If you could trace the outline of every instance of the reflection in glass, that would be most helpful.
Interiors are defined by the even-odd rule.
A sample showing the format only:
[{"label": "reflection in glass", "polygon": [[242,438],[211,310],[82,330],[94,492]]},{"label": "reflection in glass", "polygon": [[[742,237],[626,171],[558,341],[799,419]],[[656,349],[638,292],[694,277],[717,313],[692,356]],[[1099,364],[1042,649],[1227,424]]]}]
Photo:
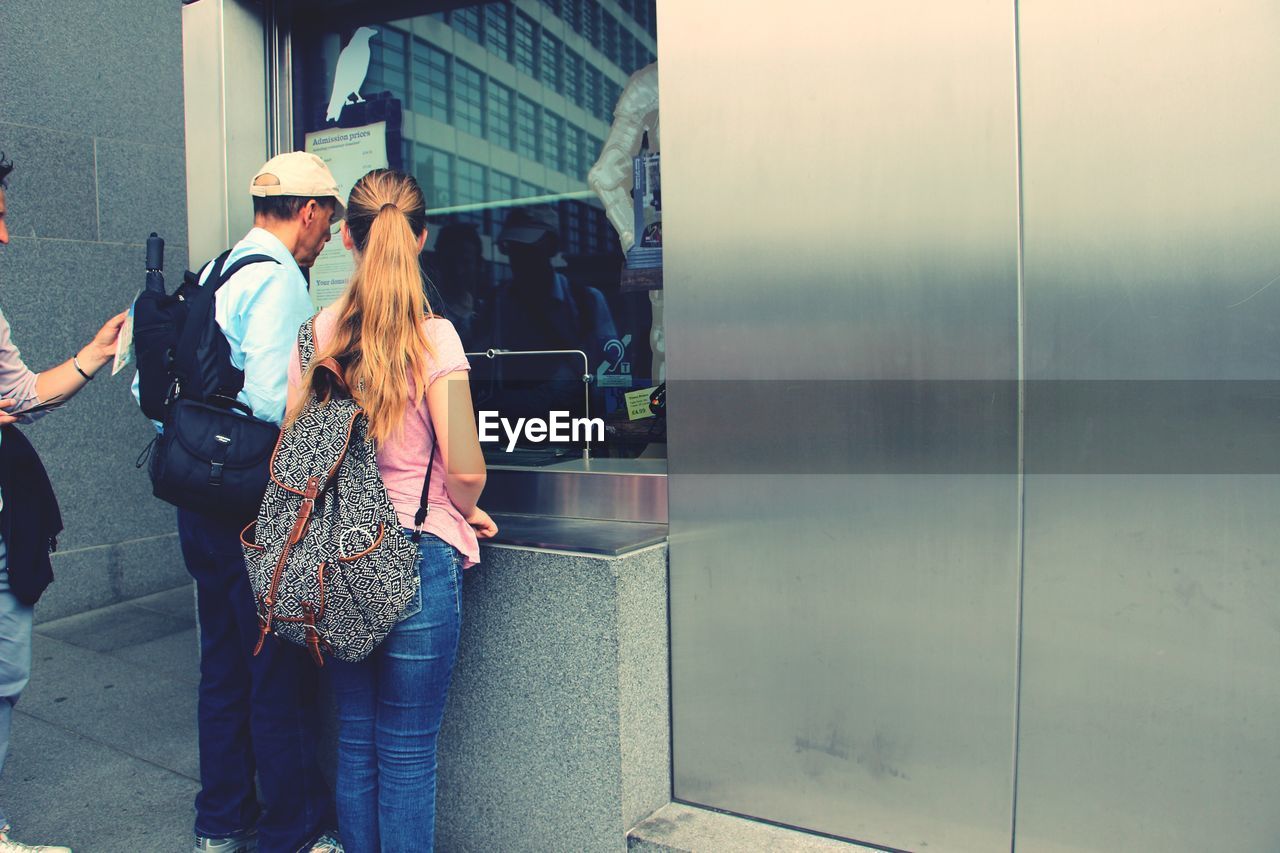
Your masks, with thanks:
[{"label": "reflection in glass", "polygon": [[[630,75],[656,59],[653,0],[634,0],[604,9],[598,0],[523,0],[474,4],[410,18],[396,18],[404,4],[334,0],[295,5],[294,32],[296,79],[295,131],[298,137],[325,126],[313,103],[327,95],[338,53],[358,26],[374,26],[369,70],[359,94],[366,100],[399,106],[401,144],[390,162],[415,173],[429,201],[429,243],[421,259],[432,309],[452,320],[468,350],[581,349],[590,363],[590,415],[604,417],[609,428],[604,446],[593,448],[594,456],[665,456],[665,418],[629,421],[624,394],[658,385],[650,341],[658,338],[649,292],[622,288],[623,257],[617,234],[585,180],[609,134],[614,108]],[[556,406],[580,415],[583,407],[582,358],[473,359],[472,389],[478,405],[519,416]],[[341,127],[358,126],[359,105],[348,105],[338,122]]]}]

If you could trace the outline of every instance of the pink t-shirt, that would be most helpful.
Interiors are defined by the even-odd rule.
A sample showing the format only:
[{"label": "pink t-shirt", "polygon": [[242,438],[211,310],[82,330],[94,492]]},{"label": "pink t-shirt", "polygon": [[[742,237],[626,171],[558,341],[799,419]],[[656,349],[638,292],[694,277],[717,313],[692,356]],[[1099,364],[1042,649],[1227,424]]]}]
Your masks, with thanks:
[{"label": "pink t-shirt", "polygon": [[[436,445],[425,394],[420,402],[406,410],[402,429],[379,448],[377,457],[383,480],[403,526],[413,528],[427,467],[427,451],[430,447],[434,456],[428,502],[431,509],[423,528],[459,550],[464,558],[464,569],[479,562],[478,541],[474,530],[464,519],[447,494],[445,468],[440,450]],[[429,358],[429,383],[455,371],[468,371],[469,367],[460,338],[450,322],[442,317],[424,320],[426,332],[435,350],[434,359]],[[337,320],[337,312],[330,307],[321,311],[314,325],[317,351],[326,346]],[[289,363],[288,381],[291,388],[299,388],[301,383],[300,359],[296,342]]]}]

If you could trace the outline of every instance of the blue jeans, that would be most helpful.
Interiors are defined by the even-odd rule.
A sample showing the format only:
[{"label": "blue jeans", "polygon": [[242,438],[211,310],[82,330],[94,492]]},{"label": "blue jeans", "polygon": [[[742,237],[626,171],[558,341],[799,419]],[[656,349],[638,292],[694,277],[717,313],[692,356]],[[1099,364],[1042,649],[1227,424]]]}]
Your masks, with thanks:
[{"label": "blue jeans", "polygon": [[[3,538],[0,538],[0,770],[2,772],[9,745],[13,709],[28,681],[31,667],[33,608],[19,601],[9,590],[7,560],[7,550]],[[0,828],[9,822],[0,810]]]},{"label": "blue jeans", "polygon": [[[315,757],[321,717],[317,705],[318,672],[304,650],[270,636],[256,658],[252,653],[258,638],[258,619],[239,540],[239,525],[194,512],[178,510],[178,530],[186,566],[197,585],[201,654],[198,720],[201,790],[196,799],[195,834],[210,838],[224,838],[257,826],[261,853],[293,853],[332,825],[333,803]],[[255,793],[255,769],[262,792],[262,809]]]},{"label": "blue jeans", "polygon": [[339,722],[337,803],[340,834],[347,853],[413,852],[428,853],[433,849],[436,783],[436,745],[459,638],[461,556],[455,548],[425,532],[419,544],[421,588],[419,610],[412,607],[368,659],[358,663],[332,662],[331,679]]}]

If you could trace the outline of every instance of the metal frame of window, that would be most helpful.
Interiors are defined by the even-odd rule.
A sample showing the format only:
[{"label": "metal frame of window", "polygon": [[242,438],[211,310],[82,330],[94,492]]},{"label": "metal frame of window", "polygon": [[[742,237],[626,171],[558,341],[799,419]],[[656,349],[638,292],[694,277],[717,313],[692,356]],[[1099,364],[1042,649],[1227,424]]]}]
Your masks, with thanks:
[{"label": "metal frame of window", "polygon": [[455,58],[453,65],[453,125],[456,129],[483,138],[485,134],[486,109],[484,95],[486,75],[479,69]]},{"label": "metal frame of window", "polygon": [[517,95],[516,111],[516,154],[540,162],[541,124],[541,105],[522,95]]},{"label": "metal frame of window", "polygon": [[563,93],[568,100],[576,105],[581,106],[583,89],[584,60],[582,56],[566,46],[564,54],[563,75],[564,84]]},{"label": "metal frame of window", "polygon": [[542,161],[547,167],[562,173],[566,173],[564,144],[565,122],[564,118],[544,108],[542,119]]},{"label": "metal frame of window", "polygon": [[[413,111],[446,122],[451,122],[450,100],[453,88],[452,84],[449,54],[415,35],[411,43],[411,103]],[[425,69],[426,77],[419,75],[419,68]],[[424,105],[426,109],[420,109],[418,105]]]},{"label": "metal frame of window", "polygon": [[537,34],[539,28],[536,22],[522,11],[516,10],[513,24],[513,63],[518,71],[536,79],[538,72]]},{"label": "metal frame of window", "polygon": [[484,44],[482,26],[482,15],[479,7],[472,6],[454,9],[449,14],[449,23],[451,27],[471,40],[479,44]]},{"label": "metal frame of window", "polygon": [[417,142],[414,145],[414,173],[425,194],[428,208],[446,207],[452,204],[455,197],[453,186],[453,155],[448,152]]},{"label": "metal frame of window", "polygon": [[455,169],[456,195],[455,203],[459,205],[481,203],[485,201],[488,188],[488,167],[481,163],[460,156],[456,158]]},{"label": "metal frame of window", "polygon": [[515,176],[490,168],[489,173],[489,201],[503,201],[515,198],[517,180]]},{"label": "metal frame of window", "polygon": [[508,150],[515,150],[514,127],[514,108],[515,94],[514,90],[490,77],[486,82],[486,137],[493,143]]},{"label": "metal frame of window", "polygon": [[511,7],[505,3],[490,3],[484,7],[484,46],[491,52],[508,62],[512,62],[512,53],[511,36],[512,32]]},{"label": "metal frame of window", "polygon": [[[368,69],[362,90],[371,94],[385,90],[405,104],[409,102],[409,79],[410,75],[409,34],[397,28],[388,26],[383,28],[377,39],[371,42],[371,55]],[[398,56],[398,68],[395,63]]]},{"label": "metal frame of window", "polygon": [[562,64],[564,49],[563,43],[557,38],[544,30],[539,33],[540,78],[544,85],[560,93],[564,91]]}]

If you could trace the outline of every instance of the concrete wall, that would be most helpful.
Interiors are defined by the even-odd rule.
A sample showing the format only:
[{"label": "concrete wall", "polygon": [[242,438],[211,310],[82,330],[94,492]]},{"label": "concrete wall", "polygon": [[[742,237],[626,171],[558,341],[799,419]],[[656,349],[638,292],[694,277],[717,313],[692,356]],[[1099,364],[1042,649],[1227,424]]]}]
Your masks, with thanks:
[{"label": "concrete wall", "polygon": [[481,564],[465,572],[460,648],[439,743],[437,844],[440,849],[463,853],[516,850],[545,851],[625,851],[628,830],[670,800],[670,748],[665,544],[612,558],[483,545]]},{"label": "concrete wall", "polygon": [[[173,282],[187,263],[181,24],[178,0],[115,0],[110,4],[68,0],[53,7],[39,0],[5,0],[0,28],[0,148],[16,165],[6,192],[11,244],[0,249],[0,303],[27,364],[37,371],[65,360],[87,341],[107,317],[126,306],[143,284],[143,240],[154,229],[168,239],[166,267]],[[174,585],[186,578],[178,552],[172,508],[151,497],[147,475],[133,466],[152,430],[132,402],[126,374],[111,378],[107,369],[68,406],[25,430],[41,453],[59,495],[66,526],[54,564],[56,580],[39,607],[38,617],[46,619]]]}]

